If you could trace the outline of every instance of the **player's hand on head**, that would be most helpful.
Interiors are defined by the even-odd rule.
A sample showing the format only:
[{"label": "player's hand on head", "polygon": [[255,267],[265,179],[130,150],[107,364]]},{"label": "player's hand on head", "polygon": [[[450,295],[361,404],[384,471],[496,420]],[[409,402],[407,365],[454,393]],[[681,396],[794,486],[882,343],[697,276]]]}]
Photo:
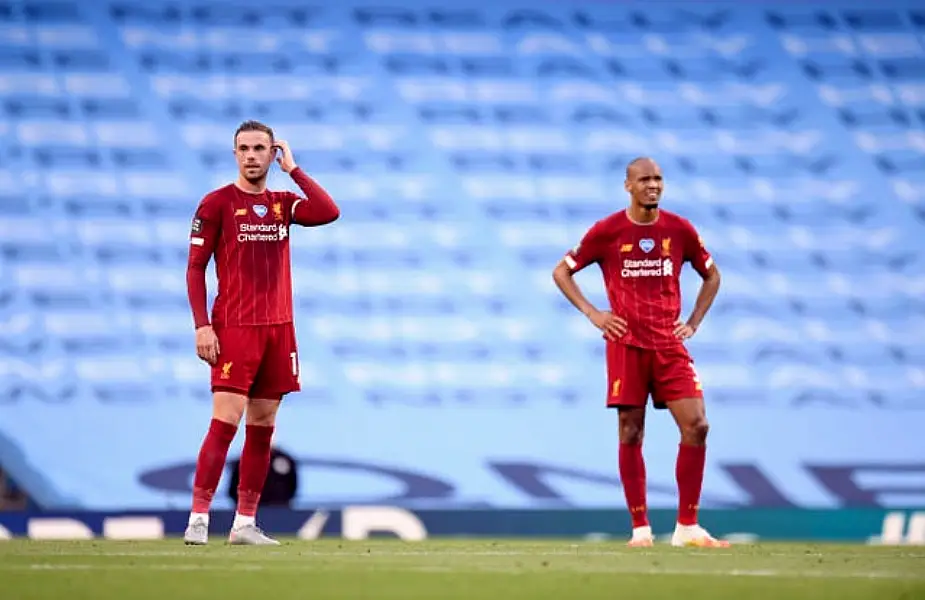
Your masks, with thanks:
[{"label": "player's hand on head", "polygon": [[674,331],[674,335],[683,341],[692,337],[697,330],[690,325],[685,323],[678,319]]},{"label": "player's hand on head", "polygon": [[615,341],[627,333],[627,322],[622,318],[613,314],[609,311],[595,311],[589,314],[589,318],[594,325],[604,333],[605,338],[611,341]]},{"label": "player's hand on head", "polygon": [[282,170],[287,173],[291,172],[296,166],[293,154],[287,141],[283,140],[276,140],[273,145],[277,152],[276,160]]},{"label": "player's hand on head", "polygon": [[211,325],[207,325],[196,329],[196,348],[198,357],[212,366],[217,363],[220,351],[218,339]]}]

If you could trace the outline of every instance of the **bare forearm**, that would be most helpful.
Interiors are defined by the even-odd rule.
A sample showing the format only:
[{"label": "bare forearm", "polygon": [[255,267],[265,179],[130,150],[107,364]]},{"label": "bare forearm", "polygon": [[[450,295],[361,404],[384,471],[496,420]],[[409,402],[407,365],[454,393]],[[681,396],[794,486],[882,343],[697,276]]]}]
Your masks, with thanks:
[{"label": "bare forearm", "polygon": [[575,281],[565,262],[560,262],[555,268],[553,272],[553,278],[558,288],[570,303],[586,316],[589,315],[597,309],[588,301]]},{"label": "bare forearm", "polygon": [[692,312],[686,323],[695,329],[699,327],[709,310],[719,290],[721,277],[718,270],[714,270],[702,283]]}]

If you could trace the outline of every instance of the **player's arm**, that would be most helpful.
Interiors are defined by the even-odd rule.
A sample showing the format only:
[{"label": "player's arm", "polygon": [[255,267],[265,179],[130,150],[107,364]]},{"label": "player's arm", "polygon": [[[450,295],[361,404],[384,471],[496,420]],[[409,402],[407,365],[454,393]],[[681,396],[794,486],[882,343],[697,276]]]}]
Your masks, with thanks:
[{"label": "player's arm", "polygon": [[281,169],[290,175],[305,196],[294,198],[290,210],[292,223],[303,226],[318,226],[328,224],[339,218],[340,212],[338,207],[327,191],[310,177],[296,164],[291,150],[287,142],[283,140],[277,140],[274,144],[278,154],[277,159]]},{"label": "player's arm", "polygon": [[213,197],[206,197],[200,204],[192,221],[186,278],[188,299],[192,313],[196,335],[197,356],[212,365],[218,360],[219,346],[217,338],[210,324],[207,303],[206,268],[215,250],[221,231],[220,211]]},{"label": "player's arm", "polygon": [[601,331],[608,340],[614,341],[626,333],[626,321],[608,311],[600,311],[587,299],[574,279],[573,275],[587,266],[601,259],[607,236],[603,223],[599,222],[591,228],[578,245],[567,253],[553,269],[553,279],[558,288],[568,301],[590,320]]},{"label": "player's arm", "polygon": [[675,334],[683,338],[688,338],[694,334],[706,316],[720,288],[721,278],[720,272],[708,250],[694,228],[688,224],[688,230],[685,236],[685,258],[703,279],[692,311],[685,323],[681,324]]}]

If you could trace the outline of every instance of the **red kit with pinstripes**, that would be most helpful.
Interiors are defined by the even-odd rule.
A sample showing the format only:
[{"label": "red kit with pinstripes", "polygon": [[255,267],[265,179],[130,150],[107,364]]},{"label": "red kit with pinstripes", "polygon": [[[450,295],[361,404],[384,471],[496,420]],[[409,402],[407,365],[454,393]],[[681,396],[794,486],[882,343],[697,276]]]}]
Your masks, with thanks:
[{"label": "red kit with pinstripes", "polygon": [[196,329],[210,323],[206,299],[205,270],[210,258],[215,257],[218,291],[211,313],[211,322],[219,341],[220,355],[212,370],[212,389],[232,391],[253,397],[272,398],[299,390],[298,359],[293,319],[289,234],[291,225],[311,226],[329,223],[339,217],[339,210],[327,192],[297,167],[290,174],[306,197],[287,191],[244,192],[233,183],[211,192],[202,199],[192,220],[187,278],[189,298]]},{"label": "red kit with pinstripes", "polygon": [[664,408],[664,402],[703,395],[690,354],[674,333],[681,310],[680,275],[682,265],[689,263],[705,277],[713,261],[692,223],[675,214],[660,208],[657,220],[648,224],[639,224],[632,221],[624,210],[600,220],[591,227],[576,247],[566,254],[565,262],[574,273],[596,262],[600,266],[612,314],[626,319],[628,331],[618,342],[607,342],[608,406],[644,406],[651,392],[656,407]]}]

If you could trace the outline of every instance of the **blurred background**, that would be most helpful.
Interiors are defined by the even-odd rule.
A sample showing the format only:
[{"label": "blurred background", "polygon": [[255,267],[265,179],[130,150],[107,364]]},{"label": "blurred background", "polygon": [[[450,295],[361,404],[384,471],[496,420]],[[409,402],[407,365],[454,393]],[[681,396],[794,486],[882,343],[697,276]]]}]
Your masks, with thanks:
[{"label": "blurred background", "polygon": [[[837,512],[790,532],[797,537],[878,535],[885,517],[925,506],[925,14],[917,2],[639,2],[514,0],[439,2],[72,2],[0,1],[0,499],[0,523],[15,534],[31,514],[175,513],[184,525],[194,462],[211,413],[207,368],[195,355],[185,283],[189,222],[202,195],[235,179],[232,132],[245,119],[263,120],[292,145],[298,163],[333,194],[343,213],[338,223],[291,233],[294,289],[303,391],[285,398],[275,443],[294,462],[299,486],[288,506],[296,512],[377,503],[418,511],[431,531],[549,533],[559,515],[600,515],[568,531],[629,531],[617,471],[616,414],[605,409],[603,342],[595,329],[560,296],[550,277],[553,266],[594,221],[625,207],[624,165],[639,154],[655,157],[667,178],[663,205],[695,223],[723,274],[722,291],[690,347],[704,385],[712,426],[702,507],[726,516],[708,524],[718,533],[752,509],[859,509],[868,517],[852,530]],[[678,434],[667,413],[655,413],[646,440],[651,505],[673,519]],[[533,509],[531,526],[452,519]],[[577,278],[599,307],[605,304],[599,270],[592,266]],[[692,305],[700,280],[685,268],[685,315]],[[755,519],[750,532],[773,531],[781,521]],[[296,189],[274,166],[270,187]],[[229,473],[244,437],[240,434],[229,456]],[[215,508],[234,507],[224,490]]]}]

